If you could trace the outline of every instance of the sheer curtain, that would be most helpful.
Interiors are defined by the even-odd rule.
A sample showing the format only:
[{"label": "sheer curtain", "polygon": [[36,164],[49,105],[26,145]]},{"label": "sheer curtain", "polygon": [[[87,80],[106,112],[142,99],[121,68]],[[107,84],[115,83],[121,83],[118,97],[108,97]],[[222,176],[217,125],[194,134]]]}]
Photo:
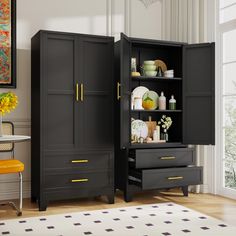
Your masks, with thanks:
[{"label": "sheer curtain", "polygon": [[[162,37],[164,40],[179,41],[190,43],[200,43],[210,41],[214,41],[215,15],[214,16],[215,8],[215,0],[163,0],[163,10],[163,14]],[[210,146],[196,146],[196,164],[199,165],[204,166],[204,176],[203,185],[191,188],[192,192],[214,192],[213,179],[214,170],[213,166],[214,152],[214,148]]]}]

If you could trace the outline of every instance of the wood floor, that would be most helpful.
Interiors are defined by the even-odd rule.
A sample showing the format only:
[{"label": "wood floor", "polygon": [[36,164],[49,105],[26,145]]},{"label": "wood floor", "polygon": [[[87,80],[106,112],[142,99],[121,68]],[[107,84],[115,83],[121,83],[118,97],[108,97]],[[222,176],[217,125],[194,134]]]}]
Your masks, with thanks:
[{"label": "wood floor", "polygon": [[[102,197],[93,199],[80,199],[72,201],[58,201],[50,203],[46,212],[39,212],[36,203],[31,203],[30,199],[24,199],[23,212],[23,217],[42,216],[47,215],[73,212],[95,210],[102,209],[123,207],[136,205],[157,203],[168,202],[173,202],[187,207],[198,211],[211,216],[222,220],[230,224],[236,225],[235,221],[236,217],[236,201],[222,197],[209,194],[190,194],[189,197],[183,197],[181,193],[177,191],[171,192],[160,193],[153,191],[148,191],[137,194],[132,202],[128,203],[124,203],[121,192],[116,194],[116,204],[112,204],[110,205],[106,203],[106,199]],[[8,219],[17,218],[14,211],[8,206],[0,207],[0,219]]]}]

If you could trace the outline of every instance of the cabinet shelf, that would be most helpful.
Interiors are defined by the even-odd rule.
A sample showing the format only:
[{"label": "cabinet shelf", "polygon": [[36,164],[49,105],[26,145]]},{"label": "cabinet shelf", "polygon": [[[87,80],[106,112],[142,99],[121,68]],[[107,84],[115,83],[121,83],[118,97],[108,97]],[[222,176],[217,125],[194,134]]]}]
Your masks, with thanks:
[{"label": "cabinet shelf", "polygon": [[132,80],[137,81],[182,81],[182,78],[178,77],[171,78],[163,77],[156,77],[140,76],[132,76]]},{"label": "cabinet shelf", "polygon": [[185,145],[180,142],[168,142],[164,143],[135,143],[131,144],[131,148],[133,149],[152,148],[160,148],[164,147],[162,148],[175,147],[186,147],[186,145]]},{"label": "cabinet shelf", "polygon": [[140,112],[147,113],[151,112],[160,113],[179,113],[183,111],[181,110],[147,110],[135,109],[131,109],[131,112]]}]

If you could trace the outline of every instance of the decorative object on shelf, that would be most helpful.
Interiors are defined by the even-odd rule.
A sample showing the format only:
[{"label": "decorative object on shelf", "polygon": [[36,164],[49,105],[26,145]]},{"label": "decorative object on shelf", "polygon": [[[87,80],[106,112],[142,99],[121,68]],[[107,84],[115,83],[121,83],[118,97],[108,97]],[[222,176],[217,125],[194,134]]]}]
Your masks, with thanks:
[{"label": "decorative object on shelf", "polygon": [[164,73],[167,69],[167,67],[164,61],[158,59],[154,61],[154,65],[155,64],[157,68],[160,67],[161,67],[162,72]]},{"label": "decorative object on shelf", "polygon": [[136,77],[141,76],[140,72],[131,72],[131,76]]},{"label": "decorative object on shelf", "polygon": [[158,126],[159,124],[162,130],[161,135],[161,140],[165,140],[167,141],[169,140],[168,133],[169,132],[167,132],[169,128],[170,128],[172,124],[172,120],[171,117],[167,117],[166,115],[162,115],[162,117],[160,121],[158,122]]},{"label": "decorative object on shelf", "polygon": [[131,58],[131,72],[137,72],[137,69],[136,58]]},{"label": "decorative object on shelf", "polygon": [[145,93],[142,98],[142,105],[145,110],[154,110],[158,108],[159,101],[159,97],[157,93],[154,91],[149,91],[145,92]]},{"label": "decorative object on shelf", "polygon": [[147,8],[154,3],[158,1],[159,0],[140,0],[144,5],[146,8]]},{"label": "decorative object on shelf", "polygon": [[136,110],[143,110],[144,108],[142,106],[142,98],[140,97],[134,97],[133,104],[134,102],[133,107],[133,109]]},{"label": "decorative object on shelf", "polygon": [[148,60],[143,62],[142,71],[144,76],[153,77],[155,77],[157,74],[155,62],[151,60]]},{"label": "decorative object on shelf", "polygon": [[158,142],[160,139],[160,126],[158,125],[157,124],[153,133],[153,141],[154,141]]},{"label": "decorative object on shelf", "polygon": [[0,46],[1,44],[0,51],[0,87],[3,88],[15,88],[16,86],[16,0],[1,0],[0,9]]},{"label": "decorative object on shelf", "polygon": [[158,65],[157,72],[157,76],[159,77],[163,77],[163,75],[162,68],[159,66]]},{"label": "decorative object on shelf", "polygon": [[153,134],[154,134],[154,130],[156,129],[157,122],[156,121],[152,121],[152,117],[150,116],[149,115],[149,120],[145,122],[147,124],[148,130],[148,137],[152,139],[154,139]]},{"label": "decorative object on shelf", "polygon": [[14,93],[10,92],[5,92],[7,93],[1,93],[0,96],[0,136],[2,136],[2,116],[6,114],[4,113],[9,113],[10,111],[15,109],[18,103],[18,98]]},{"label": "decorative object on shelf", "polygon": [[159,110],[166,110],[166,97],[164,96],[164,92],[161,92],[161,96],[159,98]]},{"label": "decorative object on shelf", "polygon": [[168,70],[164,72],[164,77],[171,78],[175,77],[174,76],[174,70]]},{"label": "decorative object on shelf", "polygon": [[170,100],[169,101],[169,110],[176,110],[176,100],[174,99],[174,95],[172,95]]},{"label": "decorative object on shelf", "polygon": [[148,134],[148,128],[145,122],[141,120],[133,120],[131,123],[131,142],[134,143],[141,143],[147,138]]},{"label": "decorative object on shelf", "polygon": [[134,109],[134,98],[141,98],[141,100],[143,96],[148,90],[149,92],[149,89],[143,86],[140,86],[136,87],[133,91],[131,95],[131,109]]}]

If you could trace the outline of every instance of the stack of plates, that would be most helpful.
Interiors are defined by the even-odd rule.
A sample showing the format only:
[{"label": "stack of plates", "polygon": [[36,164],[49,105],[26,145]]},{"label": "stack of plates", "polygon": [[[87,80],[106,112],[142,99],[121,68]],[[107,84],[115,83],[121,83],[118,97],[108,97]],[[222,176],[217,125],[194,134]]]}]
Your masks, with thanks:
[{"label": "stack of plates", "polygon": [[175,77],[174,76],[174,70],[166,70],[164,73],[164,77],[171,78]]}]

